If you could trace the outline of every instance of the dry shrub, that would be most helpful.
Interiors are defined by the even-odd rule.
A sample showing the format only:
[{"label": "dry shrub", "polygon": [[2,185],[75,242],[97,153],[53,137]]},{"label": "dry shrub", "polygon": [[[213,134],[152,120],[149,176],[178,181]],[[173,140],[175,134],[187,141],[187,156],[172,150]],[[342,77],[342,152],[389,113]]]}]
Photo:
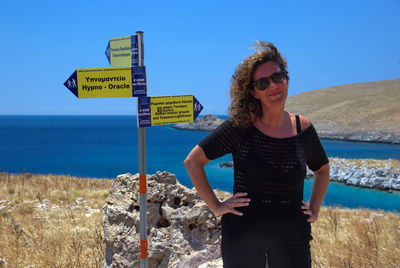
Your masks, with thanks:
[{"label": "dry shrub", "polygon": [[317,222],[313,224],[313,234],[314,240],[312,241],[313,267],[400,267],[400,215],[396,213],[389,213],[377,210],[332,208],[328,207],[323,207]]},{"label": "dry shrub", "polygon": [[3,207],[0,212],[0,258],[7,262],[10,267],[102,267],[104,258],[104,252],[102,222],[102,213],[101,209],[113,180],[77,178],[66,176],[19,174],[0,173],[0,202]]}]

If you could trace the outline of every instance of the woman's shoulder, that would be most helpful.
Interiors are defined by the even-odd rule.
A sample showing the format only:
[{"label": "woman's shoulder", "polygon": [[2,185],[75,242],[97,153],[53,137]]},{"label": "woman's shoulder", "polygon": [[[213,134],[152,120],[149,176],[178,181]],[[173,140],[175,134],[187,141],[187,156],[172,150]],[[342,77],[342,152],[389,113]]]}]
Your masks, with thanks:
[{"label": "woman's shoulder", "polygon": [[217,130],[228,133],[234,136],[236,141],[238,142],[242,140],[245,137],[249,136],[252,130],[252,123],[248,126],[243,126],[239,123],[231,118],[228,118],[219,126]]},{"label": "woman's shoulder", "polygon": [[240,129],[240,127],[236,125],[234,121],[230,118],[228,118],[217,127],[214,131],[214,132],[219,133],[229,133],[236,134]]},{"label": "woman's shoulder", "polygon": [[299,115],[300,122],[301,128],[302,132],[303,131],[310,127],[311,123],[308,118],[307,118],[304,116],[300,114]]},{"label": "woman's shoulder", "polygon": [[222,124],[223,127],[230,128],[236,131],[241,132],[242,132],[248,129],[251,125],[250,123],[249,126],[245,126],[241,125],[239,121],[234,119],[230,117],[231,118],[226,119]]},{"label": "woman's shoulder", "polygon": [[296,114],[290,113],[288,111],[288,115],[289,113],[291,119],[295,126],[297,124],[296,120],[296,116],[300,117],[299,118],[301,129],[301,131],[303,131],[309,128],[311,124],[310,120],[304,116],[300,114]]}]

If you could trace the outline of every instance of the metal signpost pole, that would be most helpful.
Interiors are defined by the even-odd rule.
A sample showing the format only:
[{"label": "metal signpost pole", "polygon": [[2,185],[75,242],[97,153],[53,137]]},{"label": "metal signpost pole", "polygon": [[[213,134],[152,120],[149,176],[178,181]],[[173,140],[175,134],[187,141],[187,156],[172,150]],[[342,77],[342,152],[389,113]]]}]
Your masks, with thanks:
[{"label": "metal signpost pole", "polygon": [[[147,189],[146,166],[146,146],[145,127],[173,124],[193,122],[204,108],[193,95],[168,96],[150,97],[147,96],[147,85],[146,70],[144,63],[143,32],[137,31],[135,36],[129,36],[110,39],[105,52],[106,56],[110,63],[111,68],[78,69],[63,83],[77,98],[100,98],[123,97],[138,97],[138,134],[139,156],[140,230],[140,268],[148,268],[147,212]],[[131,49],[131,53],[120,53],[123,51]],[[153,104],[150,99],[160,100]]]},{"label": "metal signpost pole", "polygon": [[[147,190],[146,167],[146,146],[145,127],[138,127],[139,157],[139,171],[140,211],[140,253],[140,268],[148,268],[148,253],[147,230]],[[144,60],[143,37],[143,32],[139,31],[136,33],[138,40],[138,66],[144,66]]]}]

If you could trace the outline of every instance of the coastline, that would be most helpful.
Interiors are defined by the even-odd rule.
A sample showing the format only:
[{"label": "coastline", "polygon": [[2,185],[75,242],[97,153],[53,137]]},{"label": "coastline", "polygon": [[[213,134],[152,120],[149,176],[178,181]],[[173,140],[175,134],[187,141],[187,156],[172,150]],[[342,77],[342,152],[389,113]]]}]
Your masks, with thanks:
[{"label": "coastline", "polygon": [[353,139],[345,137],[335,136],[329,136],[319,135],[319,137],[320,139],[336,141],[350,142],[365,143],[384,144],[398,145],[400,144],[400,140],[398,141],[391,141],[393,142],[388,141],[384,141],[376,139],[377,140],[361,140]]},{"label": "coastline", "polygon": [[337,135],[339,134],[325,134],[323,130],[318,130],[317,128],[318,135],[320,139],[340,141],[355,142],[371,143],[386,144],[400,144],[400,137],[393,134],[386,134],[378,135],[376,134],[372,135],[368,132],[363,132],[343,134]]},{"label": "coastline", "polygon": [[[393,133],[389,133],[378,131],[359,130],[349,131],[341,133],[335,132],[325,126],[321,126],[317,123],[315,127],[318,133],[320,139],[333,140],[339,141],[360,142],[374,143],[387,144],[400,144],[400,136]],[[211,114],[207,114],[202,117],[197,118],[193,123],[183,123],[170,126],[175,129],[181,130],[200,131],[213,131],[221,124],[226,120],[219,118],[216,116]]]},{"label": "coastline", "polygon": [[197,117],[193,123],[186,123],[176,124],[171,126],[172,128],[181,130],[202,131],[212,131],[214,130],[226,120],[222,119],[221,119],[211,114],[206,114],[202,117]]}]

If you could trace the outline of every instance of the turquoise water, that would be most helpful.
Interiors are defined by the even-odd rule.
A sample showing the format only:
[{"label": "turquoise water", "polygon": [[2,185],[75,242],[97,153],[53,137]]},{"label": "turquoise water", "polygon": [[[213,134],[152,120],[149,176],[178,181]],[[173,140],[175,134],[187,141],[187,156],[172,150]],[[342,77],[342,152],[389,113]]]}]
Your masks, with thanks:
[{"label": "turquoise water", "polygon": [[[0,116],[0,170],[15,173],[21,172],[63,174],[78,176],[98,178],[115,178],[118,174],[138,172],[138,155],[136,117],[132,116]],[[174,173],[182,184],[193,187],[183,165],[183,161],[192,148],[209,133],[205,132],[175,130],[168,126],[146,128],[147,164],[147,173],[151,174],[159,170]],[[376,208],[400,211],[400,193],[391,193],[348,186],[331,182],[324,204],[355,208],[362,207]],[[322,140],[329,157],[355,158],[400,159],[400,145],[346,142]],[[232,157],[228,155],[209,163],[206,167],[208,177],[213,188],[231,191],[233,186],[233,170],[228,168],[220,168],[219,163],[230,161]],[[305,182],[305,197],[309,196],[312,180]]]}]

